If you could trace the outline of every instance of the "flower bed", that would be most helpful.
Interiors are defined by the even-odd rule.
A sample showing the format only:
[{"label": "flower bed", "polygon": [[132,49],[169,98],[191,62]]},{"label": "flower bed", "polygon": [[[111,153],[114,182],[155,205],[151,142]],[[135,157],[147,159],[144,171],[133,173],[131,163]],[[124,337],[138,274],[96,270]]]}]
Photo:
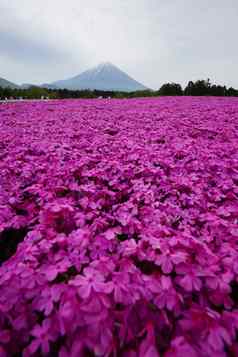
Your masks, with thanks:
[{"label": "flower bed", "polygon": [[13,356],[21,353],[25,356],[126,356],[130,357],[175,356],[237,356],[238,303],[238,99],[221,98],[162,98],[133,100],[90,100],[0,104],[0,356]]}]

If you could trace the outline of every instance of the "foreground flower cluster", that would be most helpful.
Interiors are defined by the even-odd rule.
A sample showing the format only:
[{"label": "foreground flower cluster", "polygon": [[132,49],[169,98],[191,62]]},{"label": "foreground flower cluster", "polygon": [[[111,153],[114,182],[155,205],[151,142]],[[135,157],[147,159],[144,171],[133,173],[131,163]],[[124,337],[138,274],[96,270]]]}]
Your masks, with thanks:
[{"label": "foreground flower cluster", "polygon": [[62,356],[186,357],[238,356],[238,205],[238,99],[194,98],[165,98],[132,100],[90,100],[0,104],[0,356]]}]

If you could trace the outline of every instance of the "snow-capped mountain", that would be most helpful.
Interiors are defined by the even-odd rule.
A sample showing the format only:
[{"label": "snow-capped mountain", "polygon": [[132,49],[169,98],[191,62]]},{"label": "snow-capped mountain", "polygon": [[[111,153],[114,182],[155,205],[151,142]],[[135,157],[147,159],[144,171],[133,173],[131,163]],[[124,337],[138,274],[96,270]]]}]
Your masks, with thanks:
[{"label": "snow-capped mountain", "polygon": [[124,91],[128,92],[148,89],[146,87],[132,78],[124,72],[114,65],[108,62],[105,62],[74,77],[69,79],[56,81],[51,84],[59,88],[75,90],[86,89],[95,90],[93,89],[101,90]]}]

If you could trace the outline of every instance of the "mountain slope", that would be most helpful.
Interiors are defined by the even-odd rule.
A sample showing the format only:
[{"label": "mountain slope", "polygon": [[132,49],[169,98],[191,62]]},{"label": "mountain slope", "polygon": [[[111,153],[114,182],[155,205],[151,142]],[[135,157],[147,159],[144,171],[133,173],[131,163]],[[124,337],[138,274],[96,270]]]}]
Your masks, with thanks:
[{"label": "mountain slope", "polygon": [[36,85],[29,83],[24,83],[21,85],[21,89],[28,89],[33,86],[37,86]]},{"label": "mountain slope", "polygon": [[123,91],[127,91],[127,92],[147,89],[146,87],[132,78],[113,64],[106,62],[84,72],[79,75],[69,79],[57,81],[52,83],[52,85],[62,88],[74,90],[87,89],[93,90],[94,89],[102,90]]},{"label": "mountain slope", "polygon": [[39,86],[42,88],[51,89],[53,89],[51,90],[58,89],[58,87],[56,85],[47,83],[45,83]]},{"label": "mountain slope", "polygon": [[14,89],[19,88],[19,86],[5,79],[1,78],[0,79],[0,87],[3,88],[9,88]]}]

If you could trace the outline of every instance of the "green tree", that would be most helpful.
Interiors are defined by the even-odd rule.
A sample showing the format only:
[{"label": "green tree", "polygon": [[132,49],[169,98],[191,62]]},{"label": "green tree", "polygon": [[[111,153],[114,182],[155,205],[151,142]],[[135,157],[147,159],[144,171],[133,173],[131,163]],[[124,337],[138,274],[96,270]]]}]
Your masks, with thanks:
[{"label": "green tree", "polygon": [[159,95],[166,96],[179,96],[183,95],[183,91],[181,85],[177,83],[167,83],[162,85],[158,92]]}]

